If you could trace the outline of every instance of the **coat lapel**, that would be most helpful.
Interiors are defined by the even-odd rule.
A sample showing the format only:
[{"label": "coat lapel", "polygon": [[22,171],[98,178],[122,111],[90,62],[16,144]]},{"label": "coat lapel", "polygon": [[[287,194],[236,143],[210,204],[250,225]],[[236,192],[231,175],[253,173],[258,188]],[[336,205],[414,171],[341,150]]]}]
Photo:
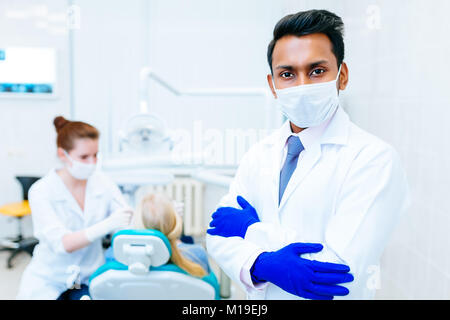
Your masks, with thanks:
[{"label": "coat lapel", "polygon": [[287,138],[291,131],[289,121],[286,121],[285,123],[263,142],[265,146],[264,157],[266,158],[261,160],[264,164],[262,168],[261,175],[267,177],[266,183],[268,183],[270,187],[270,197],[274,204],[275,204],[275,208],[278,208],[279,188],[279,183],[281,166],[281,162],[283,153],[283,149]]},{"label": "coat lapel", "polygon": [[[307,151],[305,148],[303,156],[298,163],[296,168],[291,177],[284,193],[279,206],[279,210],[281,211],[286,202],[292,194],[297,187],[304,181],[306,177],[311,171],[319,160],[321,155],[321,151],[320,144],[313,144]],[[278,172],[278,176],[280,175]]]},{"label": "coat lapel", "polygon": [[[321,157],[322,144],[346,144],[348,135],[348,130],[349,120],[348,116],[342,108],[339,106],[335,113],[331,118],[324,126],[323,131],[316,135],[316,139],[308,142],[305,146],[302,157],[299,161],[296,168],[289,181],[280,203],[279,207],[279,211],[281,211],[283,207],[297,187],[304,181],[307,176],[314,168]],[[279,176],[280,172],[278,170],[277,191],[278,193]],[[316,126],[315,128],[307,128],[313,130],[322,130]]]}]

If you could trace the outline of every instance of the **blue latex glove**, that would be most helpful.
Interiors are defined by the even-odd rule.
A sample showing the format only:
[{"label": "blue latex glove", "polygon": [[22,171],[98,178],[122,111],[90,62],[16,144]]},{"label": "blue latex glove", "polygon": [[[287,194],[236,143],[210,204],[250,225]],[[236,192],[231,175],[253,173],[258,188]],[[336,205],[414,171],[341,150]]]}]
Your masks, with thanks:
[{"label": "blue latex glove", "polygon": [[332,300],[334,296],[343,296],[349,294],[349,289],[335,284],[340,283],[350,282],[354,279],[352,274],[348,273],[350,269],[347,265],[322,262],[301,258],[300,254],[320,252],[323,248],[322,244],[306,243],[293,243],[277,251],[273,252],[264,252],[258,256],[253,265],[250,272],[253,280],[257,282],[269,281],[286,291],[290,293],[304,298],[311,299]]},{"label": "blue latex glove", "polygon": [[211,235],[217,235],[227,237],[238,236],[244,238],[248,227],[253,224],[260,221],[256,211],[243,197],[239,196],[238,195],[237,200],[242,209],[238,209],[231,207],[220,207],[213,213],[212,217],[213,219],[209,226],[213,228],[207,229],[207,233]]}]

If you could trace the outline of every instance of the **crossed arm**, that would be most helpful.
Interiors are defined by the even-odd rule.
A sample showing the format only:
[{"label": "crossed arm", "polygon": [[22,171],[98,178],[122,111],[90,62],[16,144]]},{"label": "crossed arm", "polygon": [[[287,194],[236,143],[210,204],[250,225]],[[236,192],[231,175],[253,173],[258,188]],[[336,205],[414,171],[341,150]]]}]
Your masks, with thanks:
[{"label": "crossed arm", "polygon": [[[353,281],[353,276],[349,273],[350,269],[347,265],[315,261],[302,258],[300,254],[320,252],[323,248],[322,244],[299,243],[292,243],[279,250],[271,252],[264,251],[258,255],[251,269],[251,278],[254,283],[272,282],[291,294],[310,299],[319,299],[330,300],[336,295],[345,295],[349,293],[348,289],[337,284]],[[238,209],[231,207],[221,207],[212,215],[211,228],[207,230],[207,234],[225,237],[239,237],[244,239],[249,226],[260,222],[256,210],[242,197],[238,195],[237,200],[242,209]]]},{"label": "crossed arm", "polygon": [[[337,284],[354,281],[347,286],[356,298],[368,298],[374,291],[365,284],[368,280],[370,267],[377,264],[396,222],[409,205],[410,201],[407,184],[399,162],[391,153],[385,153],[376,158],[359,160],[365,165],[354,166],[348,175],[341,192],[336,211],[326,228],[325,243],[313,244],[295,242],[303,238],[293,230],[266,222],[261,222],[254,208],[244,199],[237,199],[241,209],[229,207],[221,207],[213,215],[208,234],[213,238],[223,238],[211,240],[211,248],[220,253],[213,253],[221,259],[225,271],[230,270],[236,280],[237,268],[242,268],[242,264],[236,267],[221,257],[230,260],[239,255],[234,264],[246,256],[240,253],[240,247],[244,248],[247,255],[258,253],[250,272],[254,283],[268,281],[289,292],[302,297],[317,299],[328,299],[338,295],[349,294],[347,289]],[[239,178],[230,189],[231,196],[241,190],[245,196],[245,186]],[[317,260],[304,259],[301,255],[308,254]],[[268,241],[271,247],[281,249],[274,251],[267,250]]]}]

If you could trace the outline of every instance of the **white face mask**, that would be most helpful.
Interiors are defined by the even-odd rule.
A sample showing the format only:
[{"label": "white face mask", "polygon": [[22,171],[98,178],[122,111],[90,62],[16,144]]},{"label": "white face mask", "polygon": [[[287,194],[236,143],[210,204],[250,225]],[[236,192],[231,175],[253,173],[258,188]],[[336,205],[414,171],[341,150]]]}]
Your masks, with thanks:
[{"label": "white face mask", "polygon": [[336,83],[340,75],[341,65],[338,70],[338,74],[335,80],[314,84],[309,84],[296,86],[283,89],[276,89],[272,78],[273,85],[277,96],[278,106],[286,117],[295,125],[302,128],[314,127],[324,122],[331,117],[339,105],[338,93]]},{"label": "white face mask", "polygon": [[72,159],[64,149],[64,153],[68,159],[70,159],[72,166],[66,166],[69,172],[75,179],[82,180],[86,180],[92,175],[96,168],[96,164],[94,163],[85,163],[77,161]]}]

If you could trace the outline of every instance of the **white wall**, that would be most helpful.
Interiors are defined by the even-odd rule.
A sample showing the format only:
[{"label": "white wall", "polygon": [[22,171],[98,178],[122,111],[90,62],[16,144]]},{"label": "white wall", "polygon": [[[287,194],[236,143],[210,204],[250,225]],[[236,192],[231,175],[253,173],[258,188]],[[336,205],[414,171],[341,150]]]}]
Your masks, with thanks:
[{"label": "white wall", "polygon": [[[268,69],[266,58],[266,49],[271,37],[272,27],[278,16],[279,8],[275,2],[266,0],[234,1],[217,1],[199,0],[174,2],[170,1],[154,0],[150,6],[150,64],[156,72],[182,90],[202,88],[267,88],[266,76]],[[260,98],[237,98],[173,97],[158,85],[150,86],[153,99],[150,109],[170,120],[170,125],[174,128],[184,128],[191,129],[194,121],[202,121],[204,128],[214,128],[222,130],[226,128],[261,128],[265,126],[263,115],[264,111],[264,100]]]},{"label": "white wall", "polygon": [[[103,151],[118,151],[117,130],[125,125],[127,118],[139,111],[139,70],[147,65],[173,86],[182,91],[191,89],[240,88],[244,87],[255,88],[266,87],[265,75],[267,74],[266,47],[271,35],[271,30],[278,8],[272,1],[210,1],[204,0],[182,1],[139,0],[127,1],[125,6],[123,0],[105,1],[73,0],[81,11],[81,28],[74,31],[74,67],[75,117],[94,124],[101,130]],[[204,131],[216,129],[224,133],[225,129],[235,128],[256,129],[264,128],[266,124],[262,111],[266,107],[264,98],[178,97],[151,81],[149,87],[150,98],[149,109],[167,121],[169,130],[185,129],[193,133],[195,124]]]},{"label": "white wall", "polygon": [[74,98],[75,111],[74,118],[91,123],[101,131],[101,151],[106,152],[114,141],[110,141],[109,130],[116,131],[127,117],[138,111],[139,75],[140,69],[147,64],[148,46],[147,34],[148,24],[148,0],[125,1],[121,0],[73,0],[73,4],[79,7],[81,18],[80,28],[73,30],[74,82]]},{"label": "white wall", "polygon": [[[16,1],[12,0],[2,0],[0,4],[0,47],[21,46],[51,47],[57,49],[58,69],[57,76],[59,91],[56,99],[0,98],[0,126],[1,130],[0,145],[0,204],[20,200],[22,196],[20,184],[15,180],[14,175],[35,175],[42,176],[55,165],[56,155],[55,140],[56,136],[52,123],[54,116],[60,114],[68,116],[70,108],[69,99],[69,67],[68,34],[64,32],[65,21],[52,20],[52,17],[66,14],[67,4],[63,1],[57,1],[47,0],[38,2],[29,0]],[[16,221],[0,216],[0,235],[13,235],[16,231]],[[30,220],[28,216],[25,221],[25,233],[30,233]],[[23,19],[19,16],[16,12],[22,12]]]},{"label": "white wall", "polygon": [[382,258],[381,271],[381,286],[376,298],[387,299],[450,299],[450,257],[449,253],[450,239],[450,203],[445,199],[450,185],[450,153],[446,148],[450,134],[450,128],[447,123],[450,116],[450,93],[448,86],[450,44],[448,38],[450,27],[447,16],[450,6],[450,2],[443,0],[430,2],[422,1],[347,1],[285,1],[286,12],[293,12],[313,8],[327,9],[341,16],[345,25],[346,61],[349,67],[349,83],[344,96],[344,104],[354,122],[366,130],[380,137],[395,147],[400,154],[411,186],[413,203],[396,230]]}]

